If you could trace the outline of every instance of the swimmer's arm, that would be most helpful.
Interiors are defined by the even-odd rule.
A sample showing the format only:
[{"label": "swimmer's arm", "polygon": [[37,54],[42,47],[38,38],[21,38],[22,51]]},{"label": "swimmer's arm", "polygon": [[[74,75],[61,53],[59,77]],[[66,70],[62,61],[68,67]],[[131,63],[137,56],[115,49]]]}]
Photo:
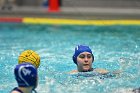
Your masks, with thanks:
[{"label": "swimmer's arm", "polygon": [[96,72],[101,74],[105,74],[109,73],[109,71],[105,69],[98,68],[93,70],[96,71]]},{"label": "swimmer's arm", "polygon": [[73,70],[68,73],[70,74],[75,74],[79,72],[77,70]]},{"label": "swimmer's arm", "polygon": [[114,74],[119,74],[123,72],[121,70],[117,70],[112,72]]},{"label": "swimmer's arm", "polygon": [[110,72],[113,74],[111,75],[116,75],[117,77],[121,77],[121,73],[124,71],[118,70]]},{"label": "swimmer's arm", "polygon": [[111,72],[105,69],[99,68],[98,68],[93,71],[96,71],[98,73],[102,74],[106,74],[111,73],[115,75],[117,75],[118,73],[118,76],[121,72],[122,74],[122,71],[118,70]]}]

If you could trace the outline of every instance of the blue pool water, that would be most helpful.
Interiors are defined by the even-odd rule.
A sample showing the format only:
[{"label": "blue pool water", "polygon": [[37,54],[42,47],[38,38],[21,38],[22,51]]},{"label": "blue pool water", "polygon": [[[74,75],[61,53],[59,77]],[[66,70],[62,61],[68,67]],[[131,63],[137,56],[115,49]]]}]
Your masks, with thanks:
[{"label": "blue pool water", "polygon": [[[0,70],[1,68],[0,75],[0,93],[7,93],[13,88],[17,85],[13,73],[14,66],[18,63],[18,57],[21,52],[27,49],[31,49],[37,52],[41,57],[41,64],[39,68],[39,84],[37,88],[38,93],[126,93],[130,93],[131,89],[135,88],[140,87],[140,26],[119,26],[121,25],[113,26],[71,26],[49,25],[38,25],[16,24],[8,24],[0,24]],[[99,68],[104,68],[110,71],[114,71],[119,70],[123,72],[120,75],[112,77],[103,77],[99,75],[95,76],[90,73],[71,75],[67,73],[70,71],[76,69],[76,65],[72,62],[72,56],[74,51],[74,47],[79,44],[89,45],[92,49],[95,56],[95,60],[92,67]]]}]

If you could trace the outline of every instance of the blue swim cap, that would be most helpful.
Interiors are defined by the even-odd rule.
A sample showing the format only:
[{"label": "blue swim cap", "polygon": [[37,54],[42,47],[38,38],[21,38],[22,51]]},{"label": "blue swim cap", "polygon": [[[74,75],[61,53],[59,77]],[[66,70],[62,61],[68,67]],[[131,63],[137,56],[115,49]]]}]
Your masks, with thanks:
[{"label": "blue swim cap", "polygon": [[31,86],[36,87],[37,83],[37,70],[32,64],[28,63],[23,63],[18,65],[17,65],[14,70],[15,78],[17,82],[19,87],[30,87]]},{"label": "blue swim cap", "polygon": [[79,45],[75,47],[75,52],[73,56],[73,60],[76,65],[77,63],[77,57],[80,53],[84,52],[88,52],[92,54],[93,58],[93,62],[94,61],[94,57],[91,50],[88,46],[84,45]]}]

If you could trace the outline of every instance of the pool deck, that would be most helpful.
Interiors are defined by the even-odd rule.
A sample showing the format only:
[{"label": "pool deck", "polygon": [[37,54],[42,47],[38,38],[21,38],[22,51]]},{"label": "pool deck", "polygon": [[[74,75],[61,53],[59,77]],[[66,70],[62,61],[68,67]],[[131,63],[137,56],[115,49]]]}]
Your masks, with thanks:
[{"label": "pool deck", "polygon": [[58,18],[75,19],[84,19],[88,20],[93,19],[98,19],[96,20],[105,19],[133,19],[135,20],[140,19],[140,8],[132,8],[134,7],[126,8],[113,8],[97,7],[91,7],[93,8],[88,7],[84,8],[85,7],[61,7],[59,11],[57,12],[50,12],[49,13],[48,8],[38,7],[17,7],[15,6],[11,9],[13,10],[6,10],[8,9],[2,10],[1,8],[0,13],[0,17],[35,17],[52,18]]}]

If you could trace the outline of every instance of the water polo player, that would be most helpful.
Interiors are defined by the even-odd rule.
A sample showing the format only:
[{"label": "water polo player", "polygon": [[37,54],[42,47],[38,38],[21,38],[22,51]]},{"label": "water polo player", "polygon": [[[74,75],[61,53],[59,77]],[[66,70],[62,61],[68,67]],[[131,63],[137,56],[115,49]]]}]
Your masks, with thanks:
[{"label": "water polo player", "polygon": [[75,47],[75,51],[73,57],[73,61],[77,66],[77,70],[74,70],[70,73],[83,72],[95,71],[99,73],[104,74],[108,73],[108,71],[104,69],[94,69],[92,66],[93,61],[94,63],[94,56],[91,49],[87,46],[85,45],[79,45]]},{"label": "water polo player", "polygon": [[40,63],[40,57],[35,51],[31,50],[26,50],[24,51],[20,54],[18,58],[18,62],[19,64],[27,62],[33,64],[37,69],[39,67]]},{"label": "water polo player", "polygon": [[37,87],[38,82],[37,78],[38,80],[37,76],[38,78],[37,72],[37,68],[31,64],[29,63],[22,63],[18,65],[17,65],[14,70],[14,72],[15,78],[18,84],[18,87],[16,87],[10,92],[13,93],[33,93],[33,91],[36,93],[37,93],[35,90],[36,86]]}]

